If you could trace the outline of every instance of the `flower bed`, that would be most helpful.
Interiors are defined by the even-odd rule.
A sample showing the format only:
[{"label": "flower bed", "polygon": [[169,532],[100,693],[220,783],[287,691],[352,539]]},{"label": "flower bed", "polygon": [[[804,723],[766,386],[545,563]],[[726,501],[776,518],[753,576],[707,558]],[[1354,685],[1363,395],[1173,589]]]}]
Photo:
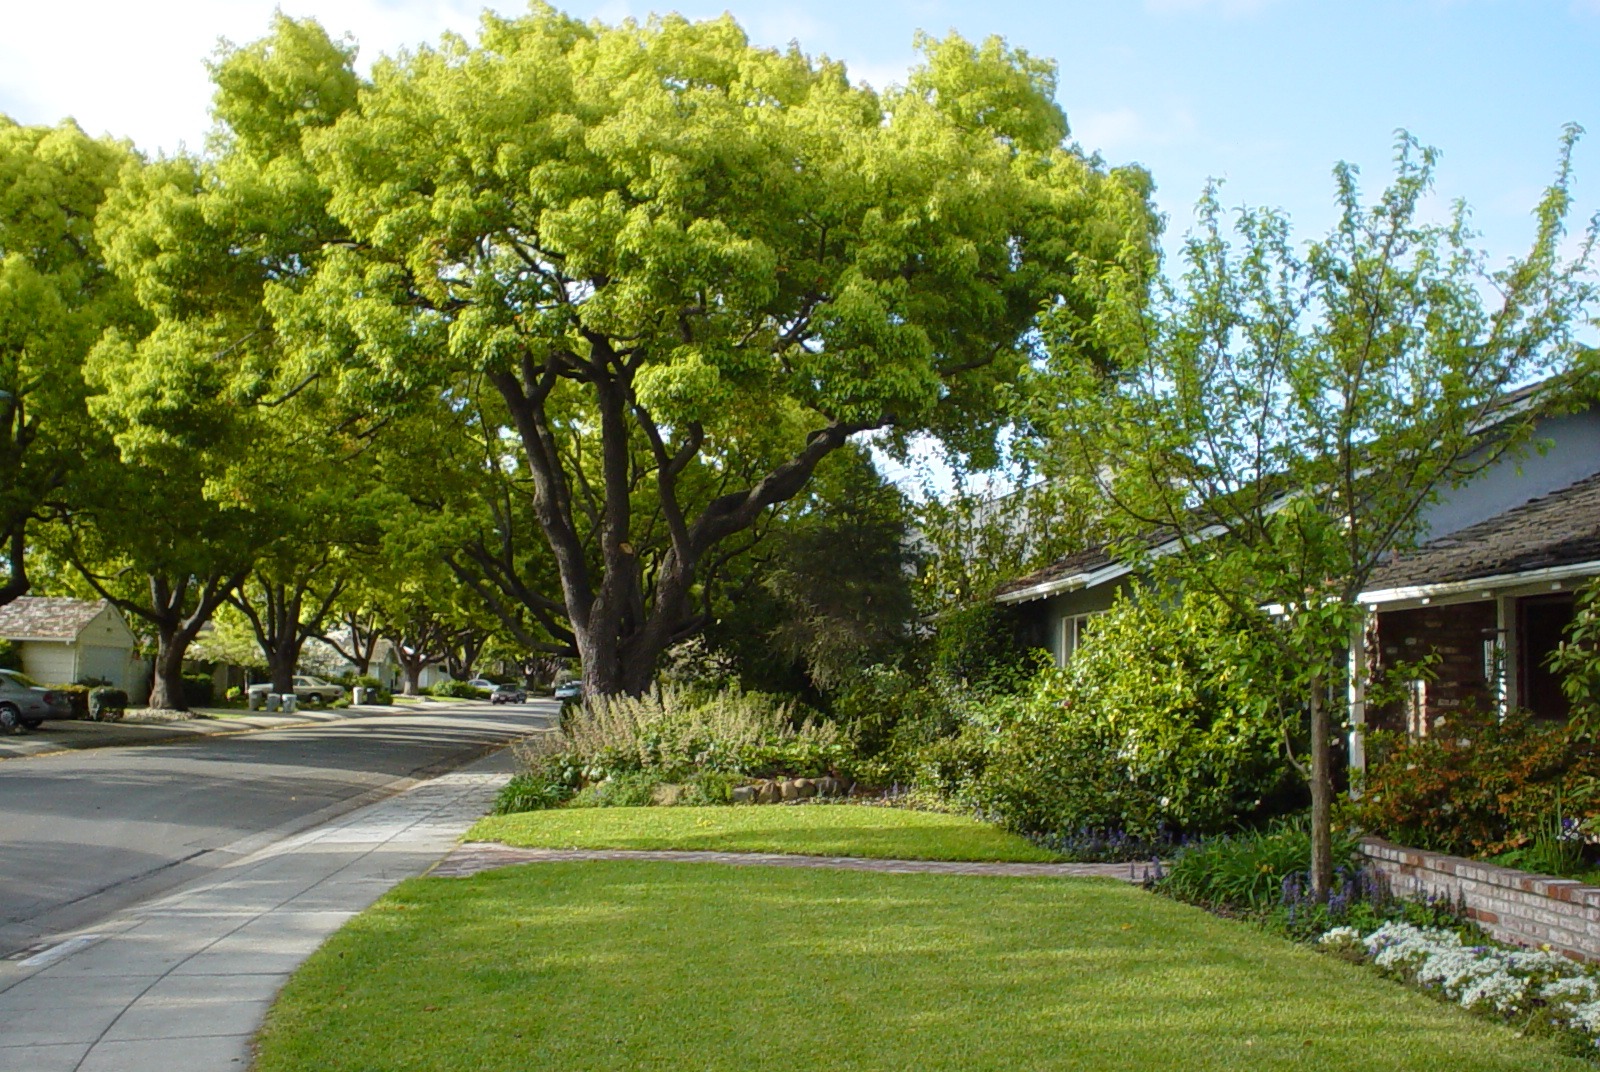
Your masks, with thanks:
[{"label": "flower bed", "polygon": [[1324,950],[1367,961],[1385,973],[1438,994],[1474,1012],[1500,1016],[1526,1028],[1541,1027],[1579,1033],[1588,1049],[1600,1048],[1600,982],[1593,969],[1550,950],[1508,949],[1486,944],[1468,945],[1453,931],[1390,921],[1364,935],[1354,927],[1336,927],[1323,934],[1316,943]]}]

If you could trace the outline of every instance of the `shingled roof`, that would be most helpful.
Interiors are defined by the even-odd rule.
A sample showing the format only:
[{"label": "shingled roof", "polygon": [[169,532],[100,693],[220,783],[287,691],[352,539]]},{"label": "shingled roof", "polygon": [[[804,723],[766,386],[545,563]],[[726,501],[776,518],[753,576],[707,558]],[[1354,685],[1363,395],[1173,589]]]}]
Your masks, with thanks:
[{"label": "shingled roof", "polygon": [[11,640],[30,640],[75,641],[82,631],[108,605],[103,601],[86,601],[68,598],[46,597],[21,597],[0,608],[0,638]]},{"label": "shingled roof", "polygon": [[1379,567],[1369,583],[1372,591],[1467,581],[1515,574],[1600,560],[1600,473],[1525,503],[1492,518],[1430,542]]}]

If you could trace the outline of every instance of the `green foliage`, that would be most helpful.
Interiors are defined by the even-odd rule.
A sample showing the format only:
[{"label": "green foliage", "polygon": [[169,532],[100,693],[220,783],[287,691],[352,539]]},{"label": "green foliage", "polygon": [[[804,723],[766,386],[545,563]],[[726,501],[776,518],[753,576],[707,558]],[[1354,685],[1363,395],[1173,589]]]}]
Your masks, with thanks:
[{"label": "green foliage", "polygon": [[22,669],[20,648],[10,640],[0,639],[0,669],[7,669],[20,671]]},{"label": "green foliage", "polygon": [[554,780],[535,769],[516,773],[498,793],[492,811],[496,815],[506,815],[561,806],[571,799],[575,791],[573,787],[559,780]]},{"label": "green foliage", "polygon": [[602,780],[588,784],[571,798],[568,806],[576,808],[597,807],[643,807],[653,804],[655,789],[663,783],[662,773],[654,770],[615,773]]},{"label": "green foliage", "polygon": [[103,330],[139,320],[127,287],[109,271],[95,229],[95,218],[122,169],[135,160],[130,145],[88,137],[70,120],[55,128],[23,126],[0,114],[0,606],[29,590],[25,552],[29,524],[41,515],[46,499],[57,500],[82,467],[84,456],[99,451],[85,419],[85,359]]},{"label": "green foliage", "polygon": [[1600,744],[1583,732],[1578,724],[1541,721],[1525,711],[1511,711],[1503,720],[1492,713],[1462,710],[1441,721],[1427,737],[1413,740],[1401,733],[1375,733],[1370,736],[1368,773],[1361,798],[1350,806],[1349,817],[1368,832],[1411,846],[1461,855],[1493,854],[1530,847],[1554,817],[1581,821],[1600,816],[1600,797],[1593,789],[1600,777]]},{"label": "green foliage", "polygon": [[481,690],[464,681],[446,679],[435,683],[428,690],[430,694],[437,697],[459,699],[474,699],[481,698],[482,694]]},{"label": "green foliage", "polygon": [[185,706],[190,708],[208,706],[213,703],[215,685],[212,675],[205,673],[184,673],[182,680],[182,687]]},{"label": "green foliage", "polygon": [[[1308,826],[1303,822],[1278,822],[1267,830],[1210,838],[1194,846],[1180,850],[1160,884],[1162,891],[1189,903],[1262,913],[1274,910],[1283,900],[1285,879],[1306,873],[1311,863],[1311,844]],[[1334,841],[1335,866],[1356,870],[1358,841],[1341,832]]]},{"label": "green foliage", "polygon": [[1589,581],[1578,594],[1573,620],[1568,625],[1565,637],[1548,659],[1550,667],[1562,676],[1562,689],[1570,705],[1570,716],[1575,728],[1588,738],[1600,738],[1600,579]]},{"label": "green foliage", "polygon": [[89,693],[87,703],[88,717],[98,721],[114,721],[120,719],[125,712],[129,702],[128,694],[123,690],[106,686],[93,688]]},{"label": "green foliage", "polygon": [[615,806],[651,803],[650,790],[666,782],[683,785],[682,804],[728,803],[733,786],[743,778],[763,776],[818,776],[839,769],[851,756],[845,738],[833,724],[815,722],[790,703],[762,694],[731,690],[715,692],[668,687],[638,698],[620,696],[593,700],[564,712],[560,733],[540,735],[517,746],[529,778],[579,791],[573,806]]},{"label": "green foliage", "polygon": [[1012,615],[991,599],[952,605],[936,618],[932,642],[932,669],[946,680],[981,689],[1013,690],[1038,666],[1035,658],[1018,644]]},{"label": "green foliage", "polygon": [[1212,598],[1193,592],[1170,606],[1150,591],[1119,602],[1095,621],[1093,633],[1065,668],[1043,671],[1024,695],[994,704],[984,770],[963,793],[1016,829],[1040,834],[1100,828],[1151,839],[1166,831],[1213,833],[1285,808],[1289,769],[1283,754],[1284,724],[1274,679],[1259,670],[1268,664],[1253,622]]}]

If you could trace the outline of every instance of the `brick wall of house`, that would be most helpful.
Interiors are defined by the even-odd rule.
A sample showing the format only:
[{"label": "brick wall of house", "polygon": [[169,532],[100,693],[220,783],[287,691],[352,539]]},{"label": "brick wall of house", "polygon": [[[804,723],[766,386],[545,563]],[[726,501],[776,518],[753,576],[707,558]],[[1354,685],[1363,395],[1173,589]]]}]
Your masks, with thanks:
[{"label": "brick wall of house", "polygon": [[1600,963],[1600,888],[1575,881],[1545,877],[1458,857],[1408,848],[1371,838],[1362,840],[1362,853],[1395,894],[1416,899],[1431,897],[1465,902],[1468,914],[1496,939],[1526,946],[1547,946],[1575,959]]},{"label": "brick wall of house", "polygon": [[1482,710],[1493,709],[1495,698],[1485,672],[1483,642],[1495,639],[1497,627],[1496,605],[1492,600],[1378,613],[1376,617],[1376,639],[1369,653],[1374,678],[1386,673],[1397,663],[1414,663],[1430,653],[1437,653],[1441,661],[1434,667],[1435,679],[1425,684],[1424,726],[1407,726],[1407,705],[1395,704],[1371,712],[1370,721],[1379,728],[1427,732],[1437,719],[1470,702]]}]

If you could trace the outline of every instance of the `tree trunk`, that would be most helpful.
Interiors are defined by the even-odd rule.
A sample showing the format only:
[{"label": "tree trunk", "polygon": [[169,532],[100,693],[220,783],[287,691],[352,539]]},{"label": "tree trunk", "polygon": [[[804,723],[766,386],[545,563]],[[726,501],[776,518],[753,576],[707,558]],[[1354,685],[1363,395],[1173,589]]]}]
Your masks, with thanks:
[{"label": "tree trunk", "polygon": [[156,710],[188,711],[183,691],[182,670],[188,646],[187,633],[174,623],[160,623],[157,628],[158,644],[154,662],[151,691],[147,703],[148,708]]},{"label": "tree trunk", "polygon": [[1332,807],[1333,795],[1331,733],[1328,706],[1325,701],[1323,676],[1317,673],[1311,680],[1310,698],[1311,766],[1311,865],[1310,872],[1312,896],[1319,902],[1325,902],[1331,892],[1333,872],[1332,847]]},{"label": "tree trunk", "polygon": [[416,696],[420,694],[420,673],[424,667],[421,661],[414,662],[400,658],[404,674],[404,678],[402,694],[409,696]]}]

